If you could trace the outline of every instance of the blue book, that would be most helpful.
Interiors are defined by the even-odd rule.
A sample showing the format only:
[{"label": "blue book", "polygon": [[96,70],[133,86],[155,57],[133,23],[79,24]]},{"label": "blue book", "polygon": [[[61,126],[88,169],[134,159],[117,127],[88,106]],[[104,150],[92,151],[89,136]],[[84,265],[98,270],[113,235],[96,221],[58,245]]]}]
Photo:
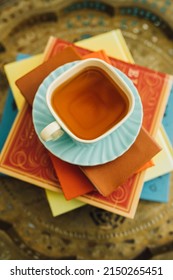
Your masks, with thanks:
[{"label": "blue book", "polygon": [[[170,181],[171,174],[169,173],[149,181],[144,184],[140,199],[158,202],[168,202],[169,199]],[[173,124],[172,120],[173,114],[173,87],[172,87],[168,101],[162,123],[170,141],[173,146]]]},{"label": "blue book", "polygon": [[[8,135],[13,123],[15,118],[17,114],[17,107],[13,97],[13,95],[10,89],[8,91],[6,100],[3,112],[1,121],[0,122],[0,151],[1,151]],[[4,174],[0,173],[0,176],[4,176]]]},{"label": "blue book", "polygon": [[17,109],[16,104],[14,100],[13,95],[10,89],[8,91],[6,100],[3,112],[2,117],[0,124],[0,136],[1,134],[0,141],[0,151],[1,151],[12,125],[17,114]]},{"label": "blue book", "polygon": [[[0,151],[1,151],[6,139],[8,135],[15,118],[17,114],[17,107],[11,90],[9,89],[8,91],[6,100],[2,116],[2,118],[0,121],[0,136],[1,134],[0,141]],[[20,60],[29,57],[29,55],[21,54],[20,54],[17,56],[17,60]]]}]

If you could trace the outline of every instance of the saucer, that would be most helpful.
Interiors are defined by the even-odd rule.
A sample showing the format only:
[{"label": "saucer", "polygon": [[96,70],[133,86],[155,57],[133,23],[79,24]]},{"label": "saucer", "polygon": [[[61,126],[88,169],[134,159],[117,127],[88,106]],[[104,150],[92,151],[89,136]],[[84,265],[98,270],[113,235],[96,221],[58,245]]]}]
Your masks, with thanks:
[{"label": "saucer", "polygon": [[125,81],[132,91],[135,99],[135,104],[134,109],[132,113],[129,117],[123,124],[110,134],[101,140],[91,144],[86,144],[75,141],[65,132],[62,137],[55,141],[44,142],[41,138],[40,135],[41,130],[50,123],[54,121],[54,119],[48,108],[46,101],[46,93],[49,86],[57,77],[73,66],[80,61],[75,61],[61,66],[49,74],[42,83],[39,88],[34,98],[32,114],[33,118],[33,122],[36,133],[43,144],[50,152],[59,158],[67,162],[78,165],[87,166],[92,166],[106,163],[115,159],[120,156],[127,151],[134,142],[140,130],[142,123],[143,112],[141,100],[139,95],[135,87],[130,79],[124,74],[119,70],[112,66],[114,71],[116,71]]}]

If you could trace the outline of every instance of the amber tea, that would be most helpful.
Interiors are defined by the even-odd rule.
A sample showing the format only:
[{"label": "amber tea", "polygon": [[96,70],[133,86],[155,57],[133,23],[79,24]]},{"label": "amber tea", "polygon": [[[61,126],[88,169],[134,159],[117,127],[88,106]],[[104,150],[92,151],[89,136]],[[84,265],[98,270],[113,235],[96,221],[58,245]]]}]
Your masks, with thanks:
[{"label": "amber tea", "polygon": [[90,140],[98,137],[110,129],[123,119],[127,114],[129,107],[129,101],[126,95],[105,71],[97,67],[89,67],[78,73],[78,74],[59,86],[53,92],[51,100],[51,104],[54,110],[73,134],[82,139]]}]

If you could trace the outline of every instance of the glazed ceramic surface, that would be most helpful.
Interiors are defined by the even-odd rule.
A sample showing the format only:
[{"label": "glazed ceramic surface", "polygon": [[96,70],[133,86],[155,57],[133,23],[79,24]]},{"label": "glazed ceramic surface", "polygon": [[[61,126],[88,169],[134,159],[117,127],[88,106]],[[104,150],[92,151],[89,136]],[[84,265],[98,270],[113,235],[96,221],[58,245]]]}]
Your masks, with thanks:
[{"label": "glazed ceramic surface", "polygon": [[135,102],[134,110],[127,120],[119,127],[113,132],[103,139],[96,143],[90,144],[79,143],[75,141],[66,133],[59,139],[55,141],[45,142],[40,138],[40,133],[45,126],[54,121],[54,118],[50,112],[47,105],[46,100],[46,93],[49,86],[57,77],[76,64],[79,63],[78,61],[66,64],[58,68],[49,75],[43,82],[40,86],[36,94],[33,105],[33,121],[36,132],[40,140],[47,149],[56,156],[67,162],[79,165],[96,165],[105,163],[115,159],[120,156],[126,151],[127,151],[134,142],[141,128],[143,112],[140,97],[135,87],[129,78],[120,71],[120,70],[113,68],[125,81],[130,89],[132,90],[134,96]]}]

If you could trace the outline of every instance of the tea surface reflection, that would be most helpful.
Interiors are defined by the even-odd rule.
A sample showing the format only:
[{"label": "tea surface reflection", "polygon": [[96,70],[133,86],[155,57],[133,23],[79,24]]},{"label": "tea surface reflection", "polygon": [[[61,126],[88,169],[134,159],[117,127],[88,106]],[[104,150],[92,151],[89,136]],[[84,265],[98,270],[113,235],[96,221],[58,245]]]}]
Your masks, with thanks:
[{"label": "tea surface reflection", "polygon": [[88,67],[55,89],[52,95],[51,102],[53,109],[73,134],[82,139],[91,140],[98,137],[108,131],[125,117],[129,108],[129,102],[127,96],[115,82],[101,69],[97,67]]}]

